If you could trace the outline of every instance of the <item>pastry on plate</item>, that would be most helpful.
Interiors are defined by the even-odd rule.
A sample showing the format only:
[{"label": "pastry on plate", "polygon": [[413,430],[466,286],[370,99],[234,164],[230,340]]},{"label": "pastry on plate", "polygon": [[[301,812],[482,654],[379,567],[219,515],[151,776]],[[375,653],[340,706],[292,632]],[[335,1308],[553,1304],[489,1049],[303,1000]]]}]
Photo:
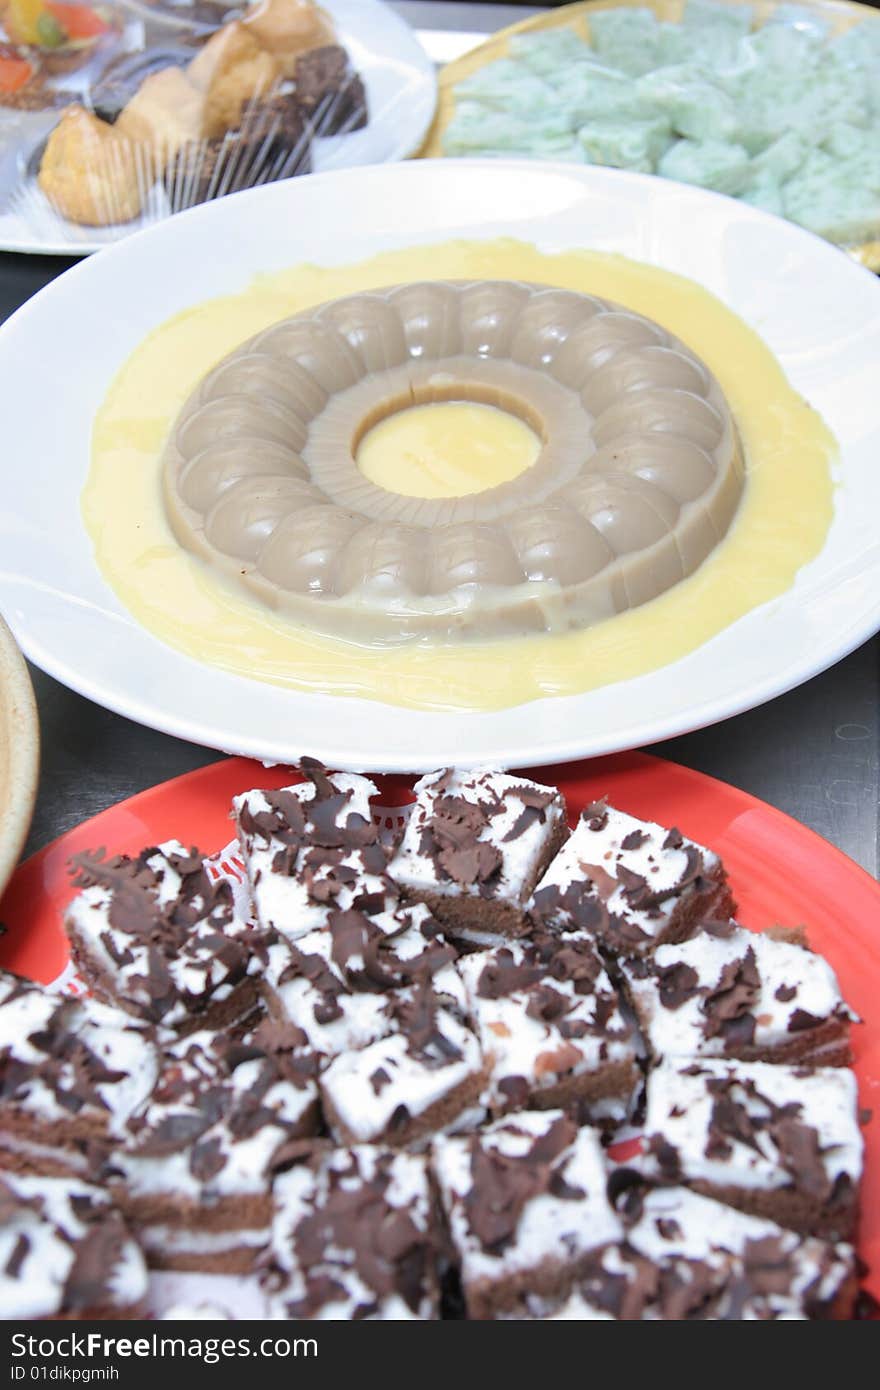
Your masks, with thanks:
[{"label": "pastry on plate", "polygon": [[835,974],[828,962],[797,940],[751,932],[732,922],[710,924],[688,941],[658,947],[652,958],[621,961],[618,968],[654,1062],[676,1057],[717,1057],[755,1061],[847,1066],[851,1060],[849,1032],[855,1016],[843,1000]]},{"label": "pastry on plate", "polygon": [[200,854],[188,851],[177,841],[145,849],[138,858],[81,854],[76,861],[78,892],[67,908],[65,923],[73,960],[96,997],[140,1019],[183,1034],[203,1027],[220,1028],[242,1018],[255,1006],[257,987],[249,973],[252,957],[244,924],[236,920],[229,883],[212,879]]},{"label": "pastry on plate", "polygon": [[439,1317],[438,1257],[443,1244],[425,1158],[371,1146],[318,1152],[312,1162],[296,1164],[275,1182],[270,1262],[265,1277],[271,1317],[287,1319],[339,1319],[424,1320]]},{"label": "pastry on plate", "polygon": [[389,870],[409,897],[426,903],[448,930],[478,944],[493,944],[501,938],[521,936],[529,929],[524,910],[535,884],[567,836],[564,801],[558,792],[528,779],[486,769],[468,772],[449,769],[426,776],[416,783],[416,803]]},{"label": "pastry on plate", "polygon": [[815,1068],[702,1059],[691,1063],[681,1059],[653,1068],[648,1081],[645,1126],[645,1171],[667,1181],[682,1182],[696,1191],[798,1231],[835,1240],[852,1240],[856,1229],[863,1150],[858,1114],[855,1074],[844,1068]]}]

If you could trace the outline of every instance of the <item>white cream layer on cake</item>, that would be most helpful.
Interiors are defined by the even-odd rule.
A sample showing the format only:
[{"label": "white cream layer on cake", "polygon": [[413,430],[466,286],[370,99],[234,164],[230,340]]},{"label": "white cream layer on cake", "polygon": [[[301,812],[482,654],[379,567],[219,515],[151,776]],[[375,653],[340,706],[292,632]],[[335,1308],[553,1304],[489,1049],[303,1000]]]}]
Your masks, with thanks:
[{"label": "white cream layer on cake", "polygon": [[[768,1062],[776,1051],[802,1048],[811,1063],[823,1061],[823,1051],[847,1055],[848,1024],[857,1018],[843,1000],[834,971],[824,958],[801,945],[746,930],[731,923],[718,933],[705,931],[684,942],[659,946],[649,964],[621,963],[626,986],[655,1058],[737,1055],[737,1049],[747,1048],[769,1054]],[[821,1030],[822,1043],[816,1051],[811,1045],[811,1036]]]}]

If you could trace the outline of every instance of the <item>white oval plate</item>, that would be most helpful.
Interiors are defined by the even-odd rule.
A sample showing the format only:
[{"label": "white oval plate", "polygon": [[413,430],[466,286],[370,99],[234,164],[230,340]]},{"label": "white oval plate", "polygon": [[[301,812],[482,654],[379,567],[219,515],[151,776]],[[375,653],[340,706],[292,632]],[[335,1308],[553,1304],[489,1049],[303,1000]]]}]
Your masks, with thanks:
[{"label": "white oval plate", "polygon": [[[381,0],[321,0],[332,16],[340,37],[365,85],[370,117],[365,129],[315,141],[312,162],[317,172],[399,161],[414,153],[422,143],[433,118],[437,95],[436,69],[410,27]],[[68,255],[89,254],[170,216],[167,197],[157,184],[141,216],[131,222],[105,228],[80,227],[67,221],[51,207],[32,176],[24,178],[21,186],[0,214],[0,250]],[[17,151],[5,148],[0,154],[22,170],[56,119],[53,112],[47,126],[46,120],[32,120],[27,127],[40,131]]]},{"label": "white oval plate", "polygon": [[[0,479],[7,505],[0,515],[0,604],[26,653],[53,676],[105,706],[170,734],[269,761],[291,761],[306,752],[348,769],[417,770],[448,764],[534,765],[625,749],[690,730],[744,711],[802,682],[842,657],[880,627],[880,390],[880,282],[824,241],[732,199],[646,176],[523,162],[443,160],[318,175],[246,192],[183,213],[71,269],[17,312],[0,331],[0,413],[5,424]],[[687,657],[648,675],[578,696],[548,699],[485,714],[419,712],[361,700],[292,692],[198,663],[163,644],[130,616],[99,573],[80,517],[79,496],[88,471],[91,422],[117,369],[149,331],[189,305],[244,287],[257,271],[273,272],[300,261],[345,264],[388,249],[454,237],[488,238],[512,234],[551,252],[586,246],[622,253],[692,277],[719,296],[764,336],[794,384],[823,415],[840,442],[842,458],[834,521],[826,545],[789,592],[747,615]]]}]

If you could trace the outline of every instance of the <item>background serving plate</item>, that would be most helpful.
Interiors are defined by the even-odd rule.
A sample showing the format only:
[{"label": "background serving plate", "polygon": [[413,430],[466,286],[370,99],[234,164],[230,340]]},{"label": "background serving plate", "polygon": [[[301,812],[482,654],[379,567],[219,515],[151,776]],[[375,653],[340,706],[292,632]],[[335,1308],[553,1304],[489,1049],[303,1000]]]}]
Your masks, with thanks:
[{"label": "background serving plate", "polygon": [[39,725],[34,695],[26,665],[10,630],[0,616],[0,895],[17,862],[29,829],[37,791],[39,755]]},{"label": "background serving plate", "polygon": [[[420,153],[424,157],[443,156],[443,135],[455,112],[455,86],[509,53],[508,40],[515,35],[540,33],[555,29],[572,28],[584,39],[588,39],[590,15],[604,10],[627,8],[649,9],[662,21],[679,22],[688,0],[579,0],[554,11],[529,17],[505,28],[447,64],[440,72],[438,100],[435,117]],[[803,0],[795,6],[783,0],[748,0],[748,7],[753,11],[755,27],[761,27],[775,12],[785,13],[794,24],[799,18],[814,18],[824,24],[832,35],[841,34],[869,17],[877,18],[877,8],[852,0]],[[880,272],[880,231],[875,239],[846,247],[848,253],[872,271]],[[711,0],[719,6],[729,3],[741,6],[743,0]]]},{"label": "background serving plate", "polygon": [[[865,1286],[876,1296],[880,1290],[880,1060],[880,887],[850,860],[800,824],[749,795],[699,773],[647,755],[629,754],[536,771],[537,779],[560,787],[573,815],[592,800],[607,795],[612,803],[638,816],[676,825],[687,835],[719,852],[727,866],[742,923],[758,931],[777,923],[806,925],[811,945],[832,963],[846,998],[864,1021],[852,1031],[861,1105],[876,1114],[865,1130],[866,1158],[859,1251],[869,1269]],[[69,951],[60,926],[63,909],[72,894],[67,867],[71,854],[105,845],[110,853],[134,852],[173,836],[208,853],[222,849],[230,839],[229,805],[233,796],[254,786],[281,787],[291,780],[289,771],[232,758],[175,779],[117,805],[60,838],[18,868],[0,905],[0,917],[10,929],[0,941],[0,965],[48,983],[65,971]],[[406,781],[380,778],[380,800],[389,808],[409,800]]]},{"label": "background serving plate", "polygon": [[[315,140],[312,163],[317,172],[402,160],[415,152],[422,143],[435,111],[437,84],[434,66],[409,26],[381,0],[322,0],[323,7],[332,15],[340,40],[365,84],[369,109],[369,123],[360,131]],[[55,212],[39,188],[33,171],[35,155],[60,112],[24,118],[21,138],[3,133],[2,118],[10,114],[0,110],[0,250],[70,255],[92,253],[170,215],[167,197],[157,184],[140,217],[130,222],[104,228],[77,226]],[[165,25],[157,24],[163,15],[138,4],[124,6],[129,31],[142,14],[151,16],[153,40],[160,45],[174,40],[175,32],[173,11]],[[199,28],[183,17],[176,23],[188,29]]]},{"label": "background serving plate", "polygon": [[[597,169],[502,161],[424,161],[289,181],[207,204],[157,226],[75,267],[25,305],[0,331],[0,390],[5,432],[0,478],[7,504],[0,516],[0,605],[26,653],[49,673],[91,699],[154,728],[227,751],[286,763],[309,751],[336,767],[413,770],[451,763],[542,764],[650,743],[740,713],[800,683],[851,651],[880,626],[880,540],[875,521],[880,505],[880,398],[874,388],[874,365],[880,358],[880,283],[823,241],[733,200],[658,179]],[[613,250],[689,276],[715,293],[763,335],[797,389],[821,412],[841,443],[835,519],[821,554],[802,570],[791,590],[750,613],[682,660],[625,683],[482,714],[408,710],[377,702],[292,691],[229,674],[167,647],[130,616],[97,568],[79,510],[95,413],[120,365],[149,331],[186,306],[244,287],[255,274],[299,262],[350,263],[386,248],[423,245],[454,237],[493,238],[505,233],[552,251],[584,246]]]}]

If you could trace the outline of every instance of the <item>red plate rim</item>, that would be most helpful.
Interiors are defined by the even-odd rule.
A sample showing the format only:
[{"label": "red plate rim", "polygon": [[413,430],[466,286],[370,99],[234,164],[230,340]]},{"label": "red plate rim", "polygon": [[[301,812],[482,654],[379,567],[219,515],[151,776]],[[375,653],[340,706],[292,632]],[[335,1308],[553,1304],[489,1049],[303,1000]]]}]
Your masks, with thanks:
[{"label": "red plate rim", "polygon": [[[747,793],[704,774],[646,753],[632,752],[533,770],[535,779],[561,788],[572,812],[604,794],[621,809],[666,825],[676,824],[687,835],[719,852],[726,864],[743,923],[758,931],[777,922],[806,925],[811,945],[826,956],[836,971],[845,997],[864,1021],[854,1029],[853,1047],[863,1109],[880,1111],[880,885],[842,852],[793,819]],[[0,965],[44,982],[57,978],[67,961],[67,945],[61,929],[62,911],[72,893],[67,862],[77,851],[106,847],[111,853],[138,852],[145,846],[174,836],[209,853],[223,847],[234,835],[228,816],[231,797],[254,786],[280,787],[298,778],[290,768],[231,757],[171,779],[111,807],[64,834],[19,866],[0,901],[0,920],[8,930],[0,939]],[[866,1156],[859,1252],[869,1270],[864,1287],[880,1298],[880,1122],[865,1128]],[[401,805],[410,799],[410,778],[391,775],[377,777],[382,805]]]}]

